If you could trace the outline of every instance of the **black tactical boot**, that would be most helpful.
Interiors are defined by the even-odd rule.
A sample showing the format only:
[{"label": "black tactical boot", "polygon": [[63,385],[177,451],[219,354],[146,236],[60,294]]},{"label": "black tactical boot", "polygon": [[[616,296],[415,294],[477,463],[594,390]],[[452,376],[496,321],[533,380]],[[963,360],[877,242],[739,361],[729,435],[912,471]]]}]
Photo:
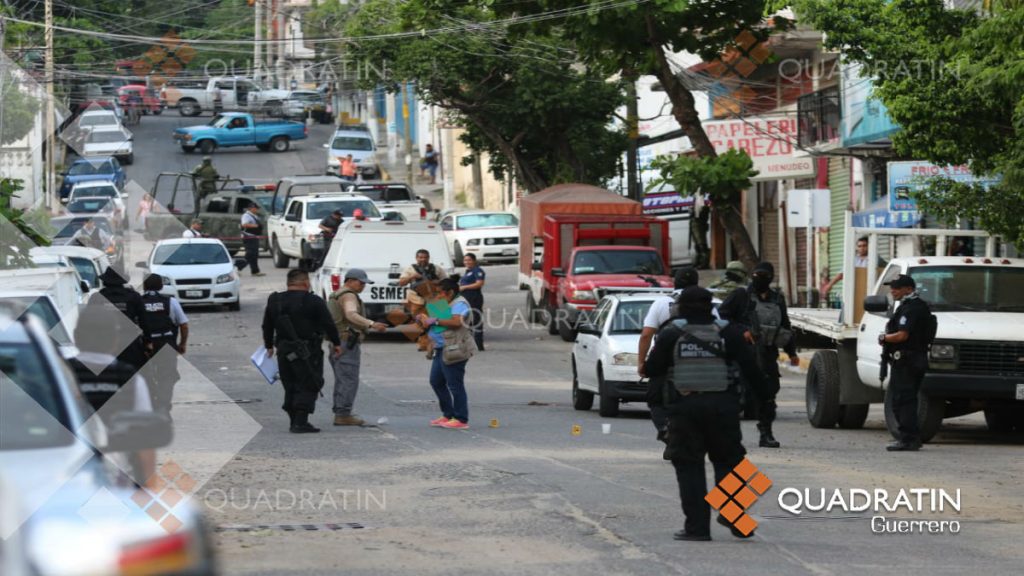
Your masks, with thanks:
[{"label": "black tactical boot", "polygon": [[757,427],[760,433],[759,445],[760,447],[775,448],[779,448],[780,444],[774,437],[772,431],[772,424],[758,424]]},{"label": "black tactical boot", "polygon": [[296,423],[296,417],[294,411],[288,410],[290,411],[287,411],[289,417],[290,425],[290,431],[294,431],[294,430]]},{"label": "black tactical boot", "polygon": [[295,433],[316,433],[320,432],[320,429],[313,426],[308,422],[309,413],[304,411],[295,411],[295,423],[290,427],[290,432]]}]

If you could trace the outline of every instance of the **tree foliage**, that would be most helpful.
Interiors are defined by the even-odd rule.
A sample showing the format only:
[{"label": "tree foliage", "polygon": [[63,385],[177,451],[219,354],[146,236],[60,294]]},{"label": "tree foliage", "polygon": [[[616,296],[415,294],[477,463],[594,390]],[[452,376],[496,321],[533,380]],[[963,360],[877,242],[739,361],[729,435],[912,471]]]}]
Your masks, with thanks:
[{"label": "tree foliage", "polygon": [[1001,181],[987,190],[936,178],[918,198],[923,211],[948,222],[969,217],[983,228],[1024,246],[1024,137],[1024,34],[1024,6],[1019,2],[996,2],[990,13],[947,9],[943,0],[800,0],[797,4],[797,15],[825,32],[829,46],[841,50],[848,60],[864,64],[864,74],[873,77],[875,94],[885,104],[892,119],[903,129],[893,136],[894,149],[900,156],[931,161],[938,164],[969,164],[975,174],[1001,176]]},{"label": "tree foliage", "polygon": [[26,90],[25,83],[22,72],[10,69],[8,61],[7,66],[0,65],[0,146],[5,146],[20,140],[30,132],[34,125],[40,107],[39,96]]},{"label": "tree foliage", "polygon": [[[443,32],[410,37],[363,40],[345,47],[357,62],[366,62],[389,73],[383,83],[392,93],[408,82],[422,102],[452,111],[468,131],[464,139],[476,153],[489,152],[493,173],[502,178],[508,171],[531,193],[555,183],[569,181],[599,184],[614,174],[617,159],[625,149],[625,135],[609,128],[615,109],[623,103],[621,86],[569,59],[556,57],[559,51],[568,51],[568,44],[556,29],[513,36],[504,29],[481,26],[479,30]],[[362,36],[447,27],[460,28],[467,24],[487,22],[496,18],[489,1],[419,0],[400,2],[393,0],[371,0],[361,5],[345,27],[347,35]],[[382,79],[369,75],[359,79],[364,88],[376,87]]]},{"label": "tree foliage", "polygon": [[12,201],[23,187],[22,180],[7,178],[0,178],[0,268],[12,268],[33,267],[34,264],[29,256],[29,251],[32,247],[49,245],[49,240],[34,227],[29,222],[25,211],[12,207]]}]

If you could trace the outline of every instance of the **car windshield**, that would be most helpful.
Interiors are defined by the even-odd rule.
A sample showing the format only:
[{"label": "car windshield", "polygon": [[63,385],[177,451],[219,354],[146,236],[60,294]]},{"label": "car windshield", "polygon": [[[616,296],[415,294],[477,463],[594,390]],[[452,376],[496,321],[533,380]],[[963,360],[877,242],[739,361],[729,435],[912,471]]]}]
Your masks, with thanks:
[{"label": "car windshield", "polygon": [[648,250],[589,250],[577,254],[572,266],[572,274],[576,275],[599,274],[651,274],[660,275],[664,273],[661,260],[656,252]]},{"label": "car windshield", "polygon": [[220,264],[229,262],[229,256],[222,244],[203,243],[199,244],[168,244],[157,247],[153,259],[153,264],[173,266],[178,265],[197,265]]},{"label": "car windshield", "polygon": [[88,135],[87,143],[123,143],[128,140],[128,136],[119,131],[93,131]]},{"label": "car windshield", "polygon": [[[0,332],[0,370],[4,373],[3,398],[0,402],[0,451],[43,449],[69,445],[74,437],[69,431],[68,418],[60,398],[53,371],[47,365],[46,359],[38,348],[31,343],[15,341]],[[17,325],[11,325],[8,330],[18,329]],[[15,385],[8,388],[8,381]]]},{"label": "car windshield", "polygon": [[371,139],[365,137],[345,136],[336,136],[331,145],[331,149],[336,150],[369,151],[373,151],[373,144]]},{"label": "car windshield", "polygon": [[365,217],[370,218],[380,218],[381,214],[377,208],[370,200],[361,200],[330,201],[314,202],[307,204],[306,211],[306,219],[311,220],[320,220],[332,213],[336,209],[340,209],[345,218],[351,218],[356,209],[362,210]]},{"label": "car windshield", "polygon": [[71,257],[70,259],[75,268],[77,269],[81,278],[89,283],[91,287],[96,287],[98,283],[98,276],[92,261],[86,258],[78,257]]},{"label": "car windshield", "polygon": [[492,214],[474,214],[461,216],[457,217],[457,229],[463,229],[489,228],[496,227],[513,227],[518,226],[518,220],[513,214],[496,213]]},{"label": "car windshield", "polygon": [[931,306],[933,311],[1024,312],[1024,268],[1000,267],[996,265],[982,266],[976,265],[938,266],[922,266],[909,268],[908,274],[913,277],[917,285],[917,291]]},{"label": "car windshield", "polygon": [[109,210],[110,200],[105,198],[87,198],[72,201],[67,204],[67,211],[74,213],[95,213],[104,210]]},{"label": "car windshield", "polygon": [[[413,196],[410,192],[408,188],[402,185],[360,185],[350,188],[354,192],[366,196],[375,202],[380,202],[411,201]],[[385,199],[385,192],[387,192],[387,196]]]},{"label": "car windshield", "polygon": [[277,211],[271,210],[271,206],[274,201],[274,196],[260,196],[253,198],[257,201],[261,208],[261,212],[268,213],[275,213],[281,211],[284,206],[284,198],[277,198]]},{"label": "car windshield", "polygon": [[79,161],[72,165],[68,173],[73,176],[86,175],[113,174],[114,172],[112,164],[108,161],[100,162]]},{"label": "car windshield", "polygon": [[94,114],[81,117],[79,121],[79,126],[86,126],[117,125],[118,123],[116,116],[112,113],[107,114]]},{"label": "car windshield", "polygon": [[91,186],[83,188],[77,188],[72,193],[72,199],[83,197],[98,197],[115,198],[119,196],[117,189],[112,185],[106,186]]},{"label": "car windshield", "polygon": [[0,296],[0,310],[8,310],[11,316],[18,313],[22,318],[27,314],[31,314],[39,318],[48,331],[52,339],[60,345],[68,345],[72,343],[71,338],[64,325],[59,314],[49,299],[35,296]]},{"label": "car windshield", "polygon": [[646,301],[636,301],[620,302],[615,312],[610,329],[610,333],[617,334],[637,334],[641,333],[643,326],[643,321],[653,301]]},{"label": "car windshield", "polygon": [[320,94],[307,92],[308,93],[292,93],[291,96],[292,99],[298,100],[306,102],[320,102],[322,99]]}]

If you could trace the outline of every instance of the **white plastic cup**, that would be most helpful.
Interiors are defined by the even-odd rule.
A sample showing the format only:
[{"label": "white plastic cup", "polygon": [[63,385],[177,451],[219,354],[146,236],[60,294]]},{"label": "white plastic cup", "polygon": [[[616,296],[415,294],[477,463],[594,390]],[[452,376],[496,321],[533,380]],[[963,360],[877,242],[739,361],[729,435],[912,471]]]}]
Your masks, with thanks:
[{"label": "white plastic cup", "polygon": [[386,425],[388,422],[388,418],[386,417],[380,417],[377,421],[377,425]]},{"label": "white plastic cup", "polygon": [[602,426],[602,433],[605,434],[610,434],[611,428],[611,424],[609,423],[603,423]]}]

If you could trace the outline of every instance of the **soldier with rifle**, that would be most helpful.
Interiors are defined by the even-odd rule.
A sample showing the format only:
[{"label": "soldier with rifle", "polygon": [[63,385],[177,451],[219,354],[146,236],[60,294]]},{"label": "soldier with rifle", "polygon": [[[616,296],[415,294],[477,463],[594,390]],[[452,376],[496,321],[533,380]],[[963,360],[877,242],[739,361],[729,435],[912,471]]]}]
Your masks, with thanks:
[{"label": "soldier with rifle", "polygon": [[342,353],[339,334],[323,299],[311,293],[310,280],[307,271],[292,269],[287,274],[287,291],[269,294],[262,325],[264,342],[270,356],[277,354],[280,376],[285,392],[283,408],[290,416],[290,433],[315,433],[321,430],[309,424],[309,415],[314,412],[316,399],[324,384],[322,343],[325,338],[331,342],[335,358]]}]

